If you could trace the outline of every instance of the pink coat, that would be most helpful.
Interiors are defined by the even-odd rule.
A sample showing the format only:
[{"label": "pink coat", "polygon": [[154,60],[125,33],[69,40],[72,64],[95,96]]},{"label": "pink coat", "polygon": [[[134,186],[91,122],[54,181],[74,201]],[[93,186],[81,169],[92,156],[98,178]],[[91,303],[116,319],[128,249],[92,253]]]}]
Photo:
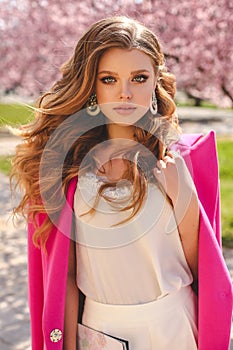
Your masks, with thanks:
[{"label": "pink coat", "polygon": [[[195,134],[183,135],[179,141],[172,148],[181,152],[192,175],[199,196],[200,208],[199,250],[198,295],[198,325],[199,333],[198,350],[228,350],[230,342],[230,330],[231,326],[233,294],[231,280],[222,255],[221,248],[219,204],[219,191],[218,168],[215,140],[215,135],[213,131],[205,136]],[[34,226],[29,222],[28,229],[29,236],[28,243],[29,293],[29,302],[31,321],[32,350],[62,350],[63,343],[64,315],[67,272],[68,268],[69,236],[71,231],[73,198],[77,182],[75,177],[70,183],[67,194],[67,202],[60,215],[58,226],[54,226],[47,243],[47,255],[41,250],[35,247],[32,242],[32,236],[34,232]],[[40,214],[37,219],[40,225],[45,218],[45,214]]]}]

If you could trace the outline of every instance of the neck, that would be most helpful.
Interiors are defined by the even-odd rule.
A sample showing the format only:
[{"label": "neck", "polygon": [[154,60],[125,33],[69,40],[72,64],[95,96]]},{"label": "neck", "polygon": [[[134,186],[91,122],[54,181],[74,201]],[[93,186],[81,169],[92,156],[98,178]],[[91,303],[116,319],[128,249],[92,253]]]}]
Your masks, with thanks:
[{"label": "neck", "polygon": [[133,140],[134,140],[134,126],[130,125],[124,126],[126,125],[114,124],[108,124],[107,127],[108,137],[109,139],[122,138]]}]

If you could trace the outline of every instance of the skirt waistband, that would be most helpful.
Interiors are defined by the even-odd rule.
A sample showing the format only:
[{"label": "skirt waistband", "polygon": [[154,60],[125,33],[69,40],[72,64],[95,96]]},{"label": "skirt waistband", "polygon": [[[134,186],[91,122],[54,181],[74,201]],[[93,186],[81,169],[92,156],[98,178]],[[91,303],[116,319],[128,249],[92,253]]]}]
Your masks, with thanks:
[{"label": "skirt waistband", "polygon": [[139,317],[142,322],[143,319],[147,320],[151,317],[152,319],[155,315],[155,313],[165,313],[170,311],[175,308],[180,304],[185,304],[185,300],[188,298],[192,298],[196,297],[191,287],[192,286],[186,286],[163,297],[147,303],[137,304],[127,305],[129,304],[108,304],[100,303],[89,298],[86,298],[84,308],[86,316],[89,314],[89,316],[93,315],[95,319],[96,318],[105,319],[123,320],[137,318]]}]

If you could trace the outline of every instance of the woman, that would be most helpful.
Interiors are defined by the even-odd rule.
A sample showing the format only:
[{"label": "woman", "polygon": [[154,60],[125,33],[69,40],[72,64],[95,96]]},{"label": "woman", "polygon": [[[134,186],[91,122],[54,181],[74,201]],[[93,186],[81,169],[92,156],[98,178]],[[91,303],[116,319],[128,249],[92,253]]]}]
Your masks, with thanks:
[{"label": "woman", "polygon": [[[27,212],[29,225],[29,296],[31,315],[33,349],[76,349],[76,341],[78,313],[81,309],[79,302],[79,289],[86,298],[81,318],[83,325],[117,338],[126,339],[130,349],[227,349],[231,316],[232,292],[230,281],[214,235],[217,231],[210,224],[202,209],[194,183],[190,175],[192,159],[171,151],[171,143],[178,140],[179,130],[174,100],[175,88],[175,77],[167,72],[162,51],[155,35],[136,21],[123,17],[114,17],[96,22],[79,41],[72,57],[62,68],[62,78],[39,100],[36,121],[21,132],[27,141],[18,147],[14,165],[14,172],[18,178],[18,184],[24,187],[25,195],[16,211]],[[205,306],[199,312],[199,322],[197,322],[197,297],[192,288],[197,280],[198,272],[198,237],[203,232],[211,239],[207,249],[213,249],[222,283],[220,292],[227,296],[220,325],[225,327],[218,334],[218,340],[210,333],[220,329],[207,320],[204,327],[202,322]],[[201,290],[199,286],[199,302],[208,297],[207,280]],[[172,146],[182,153],[182,141]],[[193,139],[191,145],[197,141]]]}]

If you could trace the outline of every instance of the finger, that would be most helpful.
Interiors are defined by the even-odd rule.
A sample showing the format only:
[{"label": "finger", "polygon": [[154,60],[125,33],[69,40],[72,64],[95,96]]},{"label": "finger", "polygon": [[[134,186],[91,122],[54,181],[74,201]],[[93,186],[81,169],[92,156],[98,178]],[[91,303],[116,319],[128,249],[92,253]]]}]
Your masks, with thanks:
[{"label": "finger", "polygon": [[168,156],[172,158],[174,158],[173,152],[171,151],[167,151],[166,156]]},{"label": "finger", "polygon": [[162,160],[158,160],[160,161],[157,161],[156,167],[154,169],[154,174],[157,179],[159,176],[161,182],[161,177],[164,177],[164,171],[166,168],[166,163]]},{"label": "finger", "polygon": [[164,176],[164,174],[162,168],[159,168],[157,165],[153,170],[155,178],[157,178],[160,182],[161,180]]},{"label": "finger", "polygon": [[164,160],[159,160],[157,163],[158,170],[159,168],[161,170],[166,168],[166,162]]},{"label": "finger", "polygon": [[163,159],[163,160],[166,164],[169,163],[173,163],[174,165],[175,161],[174,158],[168,155],[166,155]]}]

